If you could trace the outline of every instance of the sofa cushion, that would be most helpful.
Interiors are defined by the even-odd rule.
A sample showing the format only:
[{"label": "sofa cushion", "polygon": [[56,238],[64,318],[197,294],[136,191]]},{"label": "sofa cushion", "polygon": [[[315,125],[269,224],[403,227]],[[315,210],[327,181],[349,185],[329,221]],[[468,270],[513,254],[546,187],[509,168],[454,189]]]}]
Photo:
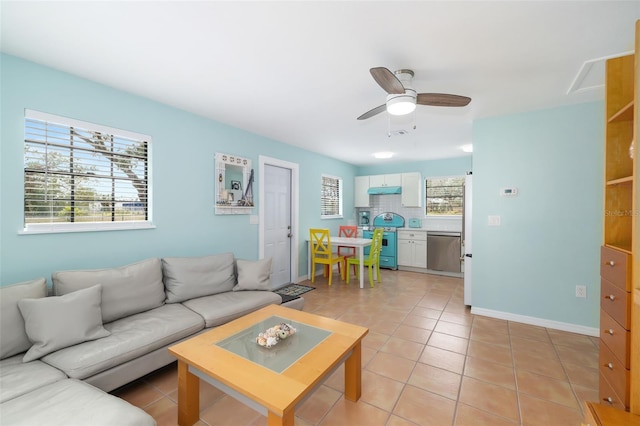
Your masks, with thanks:
[{"label": "sofa cushion", "polygon": [[93,270],[61,271],[52,273],[53,289],[55,295],[62,295],[98,284],[102,284],[102,314],[103,322],[107,323],[131,315],[146,311],[162,305],[165,299],[164,288],[162,281],[162,272],[160,260],[156,257],[117,268]]},{"label": "sofa cushion", "polygon": [[183,305],[196,312],[204,319],[206,328],[217,326],[225,323],[271,304],[281,304],[282,300],[280,296],[270,291],[243,291],[241,292],[229,292],[198,298],[183,302]]},{"label": "sofa cushion", "polygon": [[0,346],[0,360],[24,352],[30,348],[32,344],[27,335],[25,329],[24,319],[18,308],[18,301],[24,298],[42,298],[47,296],[46,278],[40,278],[35,280],[0,287],[0,334],[2,343]]},{"label": "sofa cushion", "polygon": [[96,285],[85,289],[80,290],[61,296],[54,296],[36,299],[22,299],[17,303],[25,321],[25,329],[29,339],[33,344],[22,358],[25,363],[39,358],[49,353],[83,342],[102,338],[108,336],[109,332],[103,328],[100,305],[101,299],[101,285]]},{"label": "sofa cushion", "polygon": [[162,264],[164,284],[166,289],[167,303],[176,303],[195,298],[233,290],[236,281],[234,273],[234,258],[232,253],[221,254],[201,257],[184,257],[162,258]]},{"label": "sofa cushion", "polygon": [[0,403],[4,402],[54,382],[68,378],[63,372],[38,360],[26,363],[22,361],[23,355],[18,355],[1,360],[0,362]]},{"label": "sofa cushion", "polygon": [[253,261],[238,259],[236,260],[237,270],[237,283],[233,288],[234,291],[249,290],[270,290],[270,285],[272,258],[269,258]]},{"label": "sofa cushion", "polygon": [[71,379],[67,379],[58,381],[6,402],[2,406],[0,413],[0,424],[16,426],[20,425],[31,426],[36,425],[59,426],[114,426],[153,426],[157,423],[149,414],[121,399],[96,388],[83,382]]},{"label": "sofa cushion", "polygon": [[65,372],[70,378],[83,379],[146,354],[157,349],[200,331],[204,328],[204,321],[200,316],[179,304],[167,304],[152,310],[126,317],[104,325],[111,335],[100,340],[90,341],[60,350],[43,357],[42,361]]}]

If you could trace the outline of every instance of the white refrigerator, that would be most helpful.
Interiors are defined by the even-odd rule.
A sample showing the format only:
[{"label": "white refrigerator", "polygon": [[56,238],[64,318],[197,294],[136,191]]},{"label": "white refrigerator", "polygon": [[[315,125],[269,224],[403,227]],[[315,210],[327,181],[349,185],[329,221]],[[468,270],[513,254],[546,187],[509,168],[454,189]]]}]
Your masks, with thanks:
[{"label": "white refrigerator", "polygon": [[463,254],[462,258],[463,262],[464,302],[465,305],[472,306],[472,174],[470,173],[465,176],[463,207],[463,230],[462,234]]}]

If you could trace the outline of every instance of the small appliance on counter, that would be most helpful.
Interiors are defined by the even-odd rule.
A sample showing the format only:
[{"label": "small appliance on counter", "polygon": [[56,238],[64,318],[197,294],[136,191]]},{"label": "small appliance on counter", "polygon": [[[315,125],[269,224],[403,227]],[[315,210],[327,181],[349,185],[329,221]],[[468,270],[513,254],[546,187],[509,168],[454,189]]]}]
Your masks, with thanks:
[{"label": "small appliance on counter", "polygon": [[411,228],[421,228],[422,226],[421,219],[419,218],[410,218],[408,221],[408,227]]},{"label": "small appliance on counter", "polygon": [[369,226],[370,224],[370,211],[359,211],[358,216],[358,225],[361,226]]}]

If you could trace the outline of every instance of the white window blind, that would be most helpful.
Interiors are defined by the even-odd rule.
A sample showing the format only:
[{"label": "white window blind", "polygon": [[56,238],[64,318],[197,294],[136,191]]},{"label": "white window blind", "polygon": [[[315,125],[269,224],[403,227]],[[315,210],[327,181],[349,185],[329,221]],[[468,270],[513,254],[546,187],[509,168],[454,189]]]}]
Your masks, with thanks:
[{"label": "white window blind", "polygon": [[25,116],[24,173],[24,213],[25,231],[41,232],[141,228],[150,226],[149,155],[151,137],[63,117],[27,110]]},{"label": "white window blind", "polygon": [[337,177],[322,175],[321,196],[321,218],[338,218],[342,217],[342,179]]},{"label": "white window blind", "polygon": [[463,205],[464,183],[464,177],[441,177],[437,178],[430,178],[426,179],[426,214],[431,216],[436,215],[462,215]]}]

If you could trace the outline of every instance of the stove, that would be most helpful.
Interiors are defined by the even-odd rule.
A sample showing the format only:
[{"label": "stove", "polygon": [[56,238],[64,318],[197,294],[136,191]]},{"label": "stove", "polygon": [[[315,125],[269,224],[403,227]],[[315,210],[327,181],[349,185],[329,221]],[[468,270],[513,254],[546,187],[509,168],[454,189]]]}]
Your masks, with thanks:
[{"label": "stove", "polygon": [[[380,267],[398,270],[397,259],[397,228],[405,227],[405,219],[400,215],[390,212],[385,212],[374,217],[373,221],[371,226],[363,228],[363,238],[372,238],[374,229],[381,228],[385,231],[383,233],[382,248],[380,258]],[[368,255],[369,249],[368,246],[365,250],[365,254]]]}]

